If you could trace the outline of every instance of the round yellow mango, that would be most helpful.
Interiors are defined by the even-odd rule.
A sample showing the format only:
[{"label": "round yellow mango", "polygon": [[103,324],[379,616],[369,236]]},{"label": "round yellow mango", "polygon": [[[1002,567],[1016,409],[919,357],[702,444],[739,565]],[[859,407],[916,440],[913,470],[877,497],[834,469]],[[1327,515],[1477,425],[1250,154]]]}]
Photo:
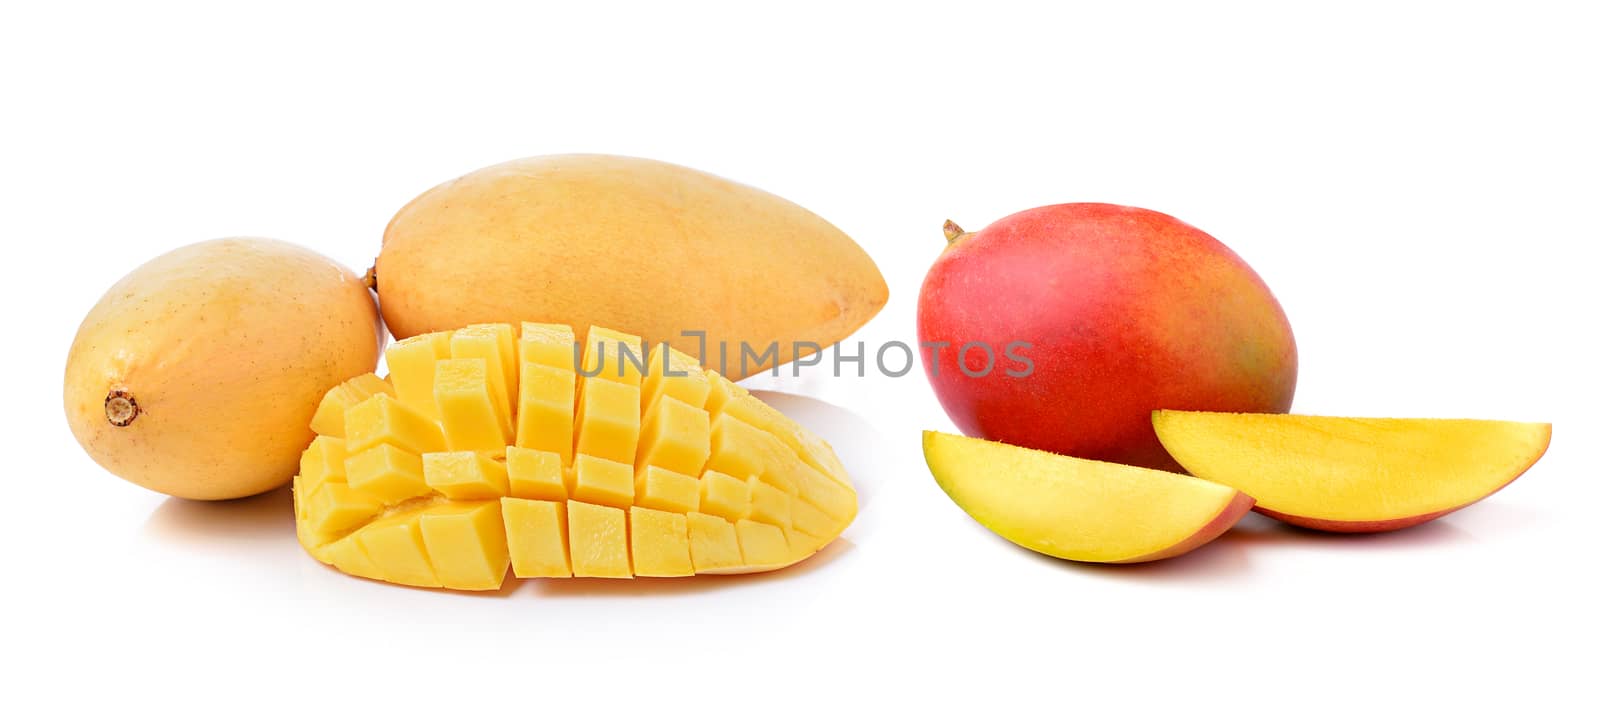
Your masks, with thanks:
[{"label": "round yellow mango", "polygon": [[146,263],[112,286],[81,323],[68,357],[64,390],[66,417],[77,440],[97,463],[122,478],[164,494],[193,499],[227,499],[257,494],[285,484],[296,472],[300,453],[314,437],[308,425],[325,391],[341,381],[375,368],[383,335],[371,294],[355,274],[313,251],[269,239],[230,238],[203,242],[174,250]]},{"label": "round yellow mango", "polygon": [[[428,190],[400,210],[388,226],[374,272],[384,319],[397,339],[479,323],[534,321],[567,324],[580,333],[595,325],[625,330],[698,356],[702,339],[684,331],[704,331],[706,366],[739,379],[796,357],[795,342],[824,348],[848,336],[875,315],[888,300],[887,286],[872,259],[841,230],[796,204],[760,190],[688,168],[645,159],[600,155],[557,155],[518,160],[485,168]],[[776,344],[776,356],[739,371],[741,344],[760,355]],[[727,361],[716,355],[722,342],[728,345]]]}]

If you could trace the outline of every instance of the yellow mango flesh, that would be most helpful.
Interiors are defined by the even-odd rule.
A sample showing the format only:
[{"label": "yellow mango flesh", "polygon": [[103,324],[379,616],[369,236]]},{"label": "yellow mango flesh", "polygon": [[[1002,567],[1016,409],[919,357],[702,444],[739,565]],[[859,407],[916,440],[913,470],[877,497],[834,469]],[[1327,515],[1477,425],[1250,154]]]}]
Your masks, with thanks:
[{"label": "yellow mango flesh", "polygon": [[[519,160],[488,167],[433,188],[403,207],[390,222],[375,269],[384,319],[398,338],[480,323],[559,322],[581,333],[601,323],[698,355],[701,341],[685,330],[705,331],[710,368],[725,369],[715,354],[721,341],[732,349],[726,367],[737,379],[793,358],[796,341],[828,347],[857,329],[883,308],[889,292],[873,260],[843,232],[811,212],[771,194],[692,169],[644,159],[599,155],[556,155]],[[741,342],[759,351],[776,342],[778,355],[739,373]],[[695,287],[642,287],[638,284],[677,282],[692,272]]]},{"label": "yellow mango flesh", "polygon": [[[392,386],[375,377],[341,385],[328,398],[342,415],[336,427],[343,436],[318,435],[304,451],[294,485],[297,535],[312,556],[351,575],[416,586],[474,590],[497,589],[508,573],[520,577],[672,577],[705,573],[760,572],[798,563],[837,537],[856,515],[856,494],[829,446],[726,379],[698,368],[689,356],[673,351],[629,359],[620,371],[611,346],[640,340],[598,327],[581,342],[564,326],[524,323],[518,337],[503,327],[477,327],[402,340],[390,353]],[[653,374],[645,366],[668,356],[672,362]],[[597,372],[602,348],[607,370],[585,378],[576,371]]]},{"label": "yellow mango flesh", "polygon": [[[1163,471],[1064,456],[958,435],[924,432],[923,451],[933,477],[954,502],[977,521],[1012,543],[1041,553],[1070,560],[1113,563],[1139,562],[1175,556],[1202,545],[1228,529],[1251,508],[1251,498],[1222,484]],[[803,532],[819,530],[818,510],[807,503],[795,508],[794,525]]]},{"label": "yellow mango flesh", "polygon": [[1256,498],[1259,511],[1298,525],[1333,531],[1361,532],[1391,530],[1422,523],[1482,499],[1511,482],[1540,458],[1550,442],[1550,424],[1476,420],[1351,418],[1297,415],[1159,411],[1152,414],[1156,433],[1165,447],[1190,474],[1234,487]]}]

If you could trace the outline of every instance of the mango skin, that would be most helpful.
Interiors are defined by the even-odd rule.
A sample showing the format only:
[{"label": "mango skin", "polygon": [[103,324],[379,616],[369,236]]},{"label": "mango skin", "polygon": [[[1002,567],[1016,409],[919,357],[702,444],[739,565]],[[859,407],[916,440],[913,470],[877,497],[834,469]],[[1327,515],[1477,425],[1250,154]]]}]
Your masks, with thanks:
[{"label": "mango skin", "polygon": [[[338,382],[375,369],[383,333],[370,292],[353,272],[308,249],[269,239],[229,238],[193,244],[156,257],[114,284],[84,318],[68,355],[64,386],[65,412],[74,436],[96,462],[116,475],[157,492],[190,499],[230,499],[257,494],[286,484],[297,470],[300,453],[314,436],[307,426],[323,394]],[[108,420],[107,395],[122,391],[138,406],[138,414],[121,427]]]},{"label": "mango skin", "polygon": [[[1077,203],[1046,206],[1012,214],[972,234],[947,224],[948,245],[923,282],[918,309],[919,341],[949,343],[938,357],[924,356],[924,369],[945,411],[964,434],[1064,455],[1174,471],[1182,470],[1158,440],[1149,416],[1157,409],[1282,413],[1290,408],[1297,380],[1298,354],[1288,318],[1264,281],[1238,255],[1206,233],[1171,216],[1150,210],[1109,204]],[[1012,342],[1026,343],[1016,350],[1032,362],[1031,368],[1005,356]],[[981,376],[988,361],[980,345],[960,352],[969,342],[989,346],[993,370]]]},{"label": "mango skin", "polygon": [[[646,159],[600,155],[556,155],[515,160],[486,168],[433,188],[403,207],[388,225],[374,272],[384,319],[397,338],[480,323],[534,321],[567,324],[580,333],[594,324],[637,334],[653,344],[663,342],[692,355],[700,354],[700,339],[681,335],[684,330],[705,330],[707,367],[736,379],[765,370],[776,362],[739,369],[740,342],[747,342],[757,354],[777,341],[777,364],[793,359],[796,341],[826,347],[846,337],[874,316],[888,300],[887,286],[872,259],[842,231],[802,207],[771,194],[692,169]],[[717,342],[729,343],[726,367],[717,355]]]}]

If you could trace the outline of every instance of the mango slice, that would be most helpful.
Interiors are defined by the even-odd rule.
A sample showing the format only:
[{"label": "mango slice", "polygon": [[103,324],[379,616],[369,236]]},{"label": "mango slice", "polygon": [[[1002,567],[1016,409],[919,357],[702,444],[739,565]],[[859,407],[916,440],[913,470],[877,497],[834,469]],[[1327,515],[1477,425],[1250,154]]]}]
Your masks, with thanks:
[{"label": "mango slice", "polygon": [[734,383],[698,366],[690,356],[627,334],[595,327],[581,341],[564,325],[524,323],[519,334],[500,324],[416,336],[389,349],[390,381],[368,374],[333,388],[317,415],[319,433],[305,451],[293,485],[298,539],[313,557],[350,575],[412,586],[475,590],[499,589],[506,577],[670,577],[768,571],[797,563],[818,551],[850,525],[857,511],[856,493],[831,447]]}]

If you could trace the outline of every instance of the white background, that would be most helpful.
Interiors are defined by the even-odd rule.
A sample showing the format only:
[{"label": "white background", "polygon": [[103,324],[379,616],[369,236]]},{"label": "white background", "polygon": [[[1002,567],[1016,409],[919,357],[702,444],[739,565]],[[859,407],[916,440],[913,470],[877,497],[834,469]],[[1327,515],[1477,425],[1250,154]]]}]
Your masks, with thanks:
[{"label": "white background", "polygon": [[[1490,703],[1596,705],[1595,456],[1594,262],[1600,162],[1597,23],[1583,4],[1329,3],[1314,11],[1273,4],[1195,7],[1095,2],[1094,8],[971,2],[962,8],[820,3],[558,8],[384,7],[16,3],[0,12],[0,222],[6,324],[4,584],[0,585],[1,703],[97,698],[142,704],[372,705],[385,698],[436,705],[642,703],[855,705],[871,698],[1063,705]],[[652,582],[520,582],[489,596],[422,591],[348,579],[297,549],[286,494],[216,505],[170,500],[101,472],[74,443],[61,414],[60,375],[75,325],[108,285],[141,262],[182,243],[228,235],[267,235],[310,245],[359,271],[371,262],[388,217],[418,191],[472,169],[519,156],[578,151],[632,154],[682,163],[765,188],[809,207],[856,237],[881,265],[892,291],[889,307],[858,336],[870,345],[912,336],[916,291],[950,217],[972,230],[1020,209],[1064,201],[1110,201],[1164,210],[1211,232],[1249,260],[1274,289],[1296,328],[1302,364],[1296,411],[1356,415],[1475,417],[1554,421],[1554,443],[1543,462],[1495,498],[1410,532],[1351,538],[1295,533],[1259,517],[1183,559],[1125,569],[1075,565],[1020,551],[968,520],[934,485],[920,459],[918,429],[952,429],[921,377],[760,382],[809,396],[776,403],[834,441],[863,491],[861,515],[842,541],[805,565],[763,577]]]}]

